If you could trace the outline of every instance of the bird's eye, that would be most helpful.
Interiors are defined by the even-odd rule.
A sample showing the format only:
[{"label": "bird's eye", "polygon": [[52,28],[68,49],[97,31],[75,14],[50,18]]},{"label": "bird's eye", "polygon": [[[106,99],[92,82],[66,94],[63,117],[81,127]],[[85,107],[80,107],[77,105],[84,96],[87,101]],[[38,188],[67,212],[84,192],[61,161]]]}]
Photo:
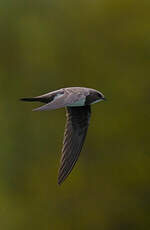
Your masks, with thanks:
[{"label": "bird's eye", "polygon": [[99,93],[98,95],[97,95],[100,100],[105,100],[105,99],[104,95]]},{"label": "bird's eye", "polygon": [[100,100],[103,96],[100,94],[98,94],[98,98],[99,96]]}]

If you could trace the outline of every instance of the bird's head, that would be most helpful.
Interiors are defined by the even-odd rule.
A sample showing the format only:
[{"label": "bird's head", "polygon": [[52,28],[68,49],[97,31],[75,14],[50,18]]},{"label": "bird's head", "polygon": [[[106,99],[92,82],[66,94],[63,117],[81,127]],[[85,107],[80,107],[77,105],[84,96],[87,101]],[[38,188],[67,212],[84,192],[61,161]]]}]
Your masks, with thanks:
[{"label": "bird's head", "polygon": [[100,92],[96,90],[90,90],[90,94],[87,96],[86,103],[89,104],[94,104],[98,102],[106,100],[105,96]]}]

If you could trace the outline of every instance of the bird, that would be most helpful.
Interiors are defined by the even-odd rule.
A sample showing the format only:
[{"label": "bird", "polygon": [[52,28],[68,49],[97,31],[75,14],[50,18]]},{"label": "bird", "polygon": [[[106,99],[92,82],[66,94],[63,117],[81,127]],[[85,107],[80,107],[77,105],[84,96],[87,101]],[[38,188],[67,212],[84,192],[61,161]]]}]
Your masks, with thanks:
[{"label": "bird", "polygon": [[61,185],[70,173],[72,170],[78,159],[84,143],[88,128],[90,120],[91,114],[91,105],[96,103],[102,101],[106,100],[105,96],[99,91],[91,88],[81,87],[69,87],[67,88],[62,88],[39,96],[27,98],[21,98],[22,101],[31,102],[41,102],[45,104],[40,107],[33,109],[33,111],[40,111],[53,110],[65,107],[66,109],[66,122],[64,134],[62,152],[61,154],[60,165],[58,173],[58,184]]}]

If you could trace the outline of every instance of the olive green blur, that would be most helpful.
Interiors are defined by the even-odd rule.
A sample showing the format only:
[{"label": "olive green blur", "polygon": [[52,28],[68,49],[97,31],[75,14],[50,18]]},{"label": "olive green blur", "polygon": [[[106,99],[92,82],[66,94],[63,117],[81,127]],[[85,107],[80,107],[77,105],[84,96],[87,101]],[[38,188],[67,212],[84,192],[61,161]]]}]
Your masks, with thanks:
[{"label": "olive green blur", "polygon": [[[1,0],[0,5],[0,230],[7,230],[150,230],[150,225],[150,1],[120,0],[54,0]],[[61,88],[70,86],[84,86],[99,90],[106,96],[107,101],[98,103],[92,106],[92,115],[87,137],[78,162],[67,179],[61,186],[57,186],[57,178],[65,121],[65,109],[42,112],[32,112],[32,110],[42,104],[21,102],[18,98],[37,96]]]}]

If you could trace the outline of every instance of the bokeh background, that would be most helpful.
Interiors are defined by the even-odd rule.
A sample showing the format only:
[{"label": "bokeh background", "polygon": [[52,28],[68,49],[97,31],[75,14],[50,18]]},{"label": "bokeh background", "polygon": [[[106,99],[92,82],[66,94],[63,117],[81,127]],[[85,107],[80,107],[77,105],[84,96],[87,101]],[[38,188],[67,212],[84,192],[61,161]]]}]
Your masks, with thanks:
[{"label": "bokeh background", "polygon": [[[62,1],[46,0],[13,0],[1,0],[0,5],[0,152],[0,230],[55,230],[59,229],[68,230],[74,230],[78,229],[85,230],[150,230],[150,100],[150,1],[120,0],[77,0],[73,1],[67,0]],[[94,88],[103,92],[107,98],[107,102],[93,105],[93,113],[86,141],[79,160],[71,174],[61,187],[57,185],[57,177],[65,120],[65,110],[46,112],[31,112],[38,104],[26,104],[18,100],[22,97],[35,96],[67,86],[82,86]]]}]

